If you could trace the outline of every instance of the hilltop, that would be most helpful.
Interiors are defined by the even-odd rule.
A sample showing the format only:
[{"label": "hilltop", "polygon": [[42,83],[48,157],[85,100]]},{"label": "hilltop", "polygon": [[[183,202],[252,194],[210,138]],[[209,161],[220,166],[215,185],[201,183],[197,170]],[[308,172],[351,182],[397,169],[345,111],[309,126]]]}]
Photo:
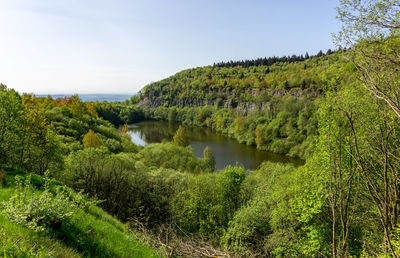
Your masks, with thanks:
[{"label": "hilltop", "polygon": [[320,96],[329,86],[331,81],[336,79],[346,63],[342,57],[342,52],[332,52],[328,50],[327,54],[320,53],[316,56],[308,57],[295,57],[260,59],[248,61],[220,63],[209,66],[187,69],[160,81],[149,84],[141,90],[141,98],[138,104],[143,107],[192,107],[208,105],[219,108],[235,108],[240,111],[264,110],[270,108],[271,100],[287,96],[293,96],[297,98],[307,97],[314,98]]}]

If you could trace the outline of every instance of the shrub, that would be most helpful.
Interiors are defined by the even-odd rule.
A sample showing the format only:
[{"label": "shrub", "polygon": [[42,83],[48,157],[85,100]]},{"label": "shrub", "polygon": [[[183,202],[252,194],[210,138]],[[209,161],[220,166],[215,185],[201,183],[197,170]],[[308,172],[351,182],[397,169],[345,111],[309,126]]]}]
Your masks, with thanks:
[{"label": "shrub", "polygon": [[3,202],[1,205],[3,209],[2,212],[10,221],[25,226],[38,232],[44,231],[48,229],[60,226],[62,222],[70,217],[80,209],[84,208],[88,203],[82,195],[74,192],[68,188],[64,187],[55,187],[54,194],[50,191],[48,173],[46,173],[45,182],[45,188],[43,192],[36,192],[31,184],[31,176],[28,176],[23,183],[20,177],[16,177],[16,190],[14,195],[7,202]]},{"label": "shrub", "polygon": [[110,151],[114,153],[118,153],[122,151],[123,148],[121,142],[111,138],[109,138],[105,140],[104,144],[108,149]]},{"label": "shrub", "polygon": [[225,220],[224,225],[225,223],[225,227],[235,212],[240,206],[240,196],[239,194],[242,182],[246,179],[246,173],[244,168],[236,166],[234,167],[228,165],[225,169],[218,174],[216,182],[217,186],[217,190],[219,198],[220,203],[224,209],[225,213]]},{"label": "shrub", "polygon": [[169,168],[182,171],[197,173],[199,173],[205,170],[203,160],[196,157],[194,151],[190,146],[186,147],[182,147],[171,143],[154,143],[156,144],[151,144],[142,149],[135,157],[138,160],[142,161],[146,166],[151,167],[160,167]]}]

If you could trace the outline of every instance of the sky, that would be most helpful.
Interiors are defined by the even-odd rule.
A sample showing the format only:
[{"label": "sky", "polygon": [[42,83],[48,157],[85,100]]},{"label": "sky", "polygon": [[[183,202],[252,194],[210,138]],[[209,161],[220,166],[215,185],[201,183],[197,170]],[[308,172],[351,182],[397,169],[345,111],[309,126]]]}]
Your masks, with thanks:
[{"label": "sky", "polygon": [[184,69],[207,65],[211,65],[215,62],[297,54],[315,54],[320,50],[335,49],[331,34],[339,30],[341,24],[335,18],[339,0],[160,0],[0,0],[0,82],[20,92],[40,94],[103,93],[121,93],[132,94],[137,92],[147,84],[170,76]]}]

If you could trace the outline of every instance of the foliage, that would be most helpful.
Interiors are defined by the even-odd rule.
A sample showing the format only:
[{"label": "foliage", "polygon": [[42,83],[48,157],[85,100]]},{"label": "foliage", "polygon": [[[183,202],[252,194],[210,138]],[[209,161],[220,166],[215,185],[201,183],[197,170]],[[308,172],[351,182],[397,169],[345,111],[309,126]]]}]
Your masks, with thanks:
[{"label": "foliage", "polygon": [[86,207],[87,203],[82,195],[73,193],[67,188],[56,187],[54,195],[50,190],[49,183],[49,179],[45,176],[45,187],[43,192],[38,193],[33,190],[31,183],[31,178],[29,175],[23,183],[20,178],[16,177],[16,190],[14,195],[6,202],[2,202],[2,213],[6,215],[8,219],[12,222],[23,225],[38,232],[42,232],[50,228],[59,227],[61,223],[69,218],[80,209]]},{"label": "foliage", "polygon": [[[93,130],[89,130],[89,131],[84,137],[82,141],[85,148],[97,148],[103,146],[103,143],[99,137],[95,134]],[[110,140],[109,138],[108,140]]]},{"label": "foliage", "polygon": [[[343,46],[351,46],[350,50],[320,53],[316,56],[272,58],[223,63],[186,70],[160,81],[147,85],[139,95],[124,103],[84,103],[76,96],[61,99],[37,98],[32,95],[20,95],[0,84],[0,168],[0,179],[7,188],[14,183],[14,175],[23,174],[20,169],[41,173],[52,167],[56,172],[55,177],[74,189],[102,200],[100,206],[123,221],[132,219],[153,233],[162,228],[171,230],[180,247],[200,242],[199,248],[222,245],[234,255],[248,257],[302,257],[399,256],[399,151],[400,147],[399,82],[399,4],[397,0],[343,0],[337,10],[344,27],[337,38]],[[137,244],[121,223],[93,206],[83,209],[82,196],[63,186],[49,187],[48,179],[44,179],[44,191],[32,189],[31,184],[19,181],[15,195],[4,203],[3,213],[0,217],[0,242],[6,255],[47,255],[51,233],[63,242],[54,246],[55,254],[62,256],[61,250],[66,250],[65,256],[126,256],[131,255]],[[215,172],[215,161],[209,148],[204,149],[204,158],[197,158],[186,139],[183,125],[205,126],[261,149],[307,159],[302,167],[265,162],[255,171],[230,166]],[[182,123],[172,141],[140,147],[131,142],[126,125],[119,131],[114,127],[146,119],[161,120]],[[13,228],[43,242],[38,248],[30,250],[11,246]],[[27,179],[40,188],[43,179],[37,175]],[[4,195],[11,195],[10,189],[0,188],[0,199]],[[21,224],[42,232],[43,236],[33,235],[33,231]],[[154,255],[144,250],[144,256]]]},{"label": "foliage", "polygon": [[[230,109],[215,108],[208,106],[203,107],[181,108],[174,107],[170,108],[144,109],[146,116],[151,119],[166,120],[171,109],[176,113],[175,121],[194,126],[206,126],[237,139],[239,142],[251,145],[257,145],[258,148],[296,157],[304,158],[307,150],[316,132],[316,122],[314,115],[316,108],[312,100],[305,98],[298,99],[291,97],[284,97],[276,101],[276,107],[273,111],[256,112],[250,113],[244,116],[241,112]],[[198,116],[194,116],[195,113],[202,113],[202,120],[198,120]]]},{"label": "foliage", "polygon": [[[76,212],[59,226],[39,233],[26,227],[12,222],[4,215],[0,213],[0,252],[2,256],[9,257],[76,257],[89,256],[126,257],[130,256],[149,257],[158,257],[158,255],[150,248],[139,242],[139,238],[133,236],[120,221],[109,215],[102,210],[90,204],[86,209],[81,209]],[[7,201],[12,197],[16,190],[12,188],[0,188],[0,201]]]},{"label": "foliage", "polygon": [[222,226],[224,222],[223,213],[223,208],[218,201],[218,195],[216,183],[216,179],[214,174],[203,174],[191,178],[189,185],[191,186],[178,193],[173,202],[173,217],[180,227],[187,232],[195,233],[199,233],[210,238],[214,238],[222,233]]},{"label": "foliage", "polygon": [[139,218],[149,224],[153,224],[165,221],[170,215],[170,201],[184,182],[186,177],[183,173],[170,169],[163,168],[151,170],[147,169],[148,166],[144,165],[145,160],[138,161],[131,156],[124,154],[120,154],[116,155],[109,152],[104,148],[95,149],[91,148],[80,151],[69,156],[67,162],[67,172],[64,176],[64,180],[75,189],[79,190],[82,189],[90,196],[95,196],[101,200],[105,200],[99,205],[107,211],[124,221],[130,218]]},{"label": "foliage", "polygon": [[59,145],[60,143],[58,138],[52,131],[44,115],[43,107],[38,99],[31,95],[20,96],[13,90],[9,90],[4,86],[0,91],[0,114],[1,118],[0,127],[0,162],[16,166],[33,171],[37,173],[42,173],[48,169],[59,170],[62,166],[62,162]]},{"label": "foliage", "polygon": [[182,71],[163,80],[149,84],[141,92],[142,96],[139,105],[151,107],[198,107],[208,105],[219,108],[236,108],[248,112],[255,109],[266,108],[273,103],[272,99],[276,96],[316,96],[329,85],[329,81],[335,78],[336,71],[346,64],[338,52],[324,56],[323,55],[293,62],[283,59],[276,62],[263,64],[256,66],[208,66],[195,68]]},{"label": "foliage", "polygon": [[245,170],[241,167],[237,167],[227,166],[224,170],[219,173],[216,180],[218,196],[219,196],[220,202],[223,208],[226,221],[225,222],[226,226],[231,217],[235,212],[241,205],[239,195],[238,197],[238,192],[240,192],[241,185],[244,180],[246,176]]},{"label": "foliage", "polygon": [[203,159],[205,163],[207,168],[208,168],[212,171],[215,170],[215,163],[216,165],[215,159],[210,148],[207,145],[203,152]]},{"label": "foliage", "polygon": [[184,147],[188,145],[189,143],[187,139],[186,140],[185,129],[183,126],[179,126],[179,127],[174,136],[173,139],[174,144]]},{"label": "foliage", "polygon": [[16,91],[7,89],[3,84],[0,90],[0,163],[9,163],[16,164],[19,156],[20,150],[18,147],[23,134],[22,125],[22,120],[21,113],[23,109],[21,98]]},{"label": "foliage", "polygon": [[[240,66],[244,67],[257,66],[270,66],[276,63],[281,62],[285,63],[286,62],[290,63],[307,60],[307,59],[315,57],[319,57],[324,55],[322,51],[321,49],[316,56],[309,56],[308,52],[306,52],[305,56],[301,55],[302,56],[291,55],[293,56],[272,57],[266,58],[258,58],[254,60],[233,61],[225,62],[220,62],[213,65],[215,67],[233,67]],[[331,50],[326,51],[326,55],[332,54]]]},{"label": "foliage", "polygon": [[129,206],[129,200],[131,192],[131,182],[133,179],[131,171],[133,163],[121,156],[112,155],[103,147],[99,148],[90,148],[76,152],[70,155],[67,160],[67,173],[63,179],[76,190],[82,190],[90,196],[105,201],[100,204],[105,210],[122,218],[126,216],[122,207]]},{"label": "foliage", "polygon": [[144,165],[150,168],[156,168],[161,167],[175,169],[177,170],[195,173],[199,173],[206,169],[205,164],[202,159],[196,157],[191,147],[183,147],[170,143],[159,143],[155,144],[152,144],[144,148],[135,155],[135,158],[139,161],[143,162]]}]

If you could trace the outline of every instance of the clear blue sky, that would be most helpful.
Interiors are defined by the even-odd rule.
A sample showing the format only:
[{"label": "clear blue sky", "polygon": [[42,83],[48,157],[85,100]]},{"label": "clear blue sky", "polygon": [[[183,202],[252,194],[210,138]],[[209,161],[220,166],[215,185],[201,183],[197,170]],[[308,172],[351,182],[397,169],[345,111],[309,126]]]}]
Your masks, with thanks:
[{"label": "clear blue sky", "polygon": [[0,82],[21,92],[46,93],[134,93],[150,82],[159,80],[187,68],[208,65],[221,61],[248,59],[263,57],[310,53],[314,54],[321,50],[334,49],[331,34],[339,29],[340,25],[335,18],[338,0],[158,0],[0,0]]}]

